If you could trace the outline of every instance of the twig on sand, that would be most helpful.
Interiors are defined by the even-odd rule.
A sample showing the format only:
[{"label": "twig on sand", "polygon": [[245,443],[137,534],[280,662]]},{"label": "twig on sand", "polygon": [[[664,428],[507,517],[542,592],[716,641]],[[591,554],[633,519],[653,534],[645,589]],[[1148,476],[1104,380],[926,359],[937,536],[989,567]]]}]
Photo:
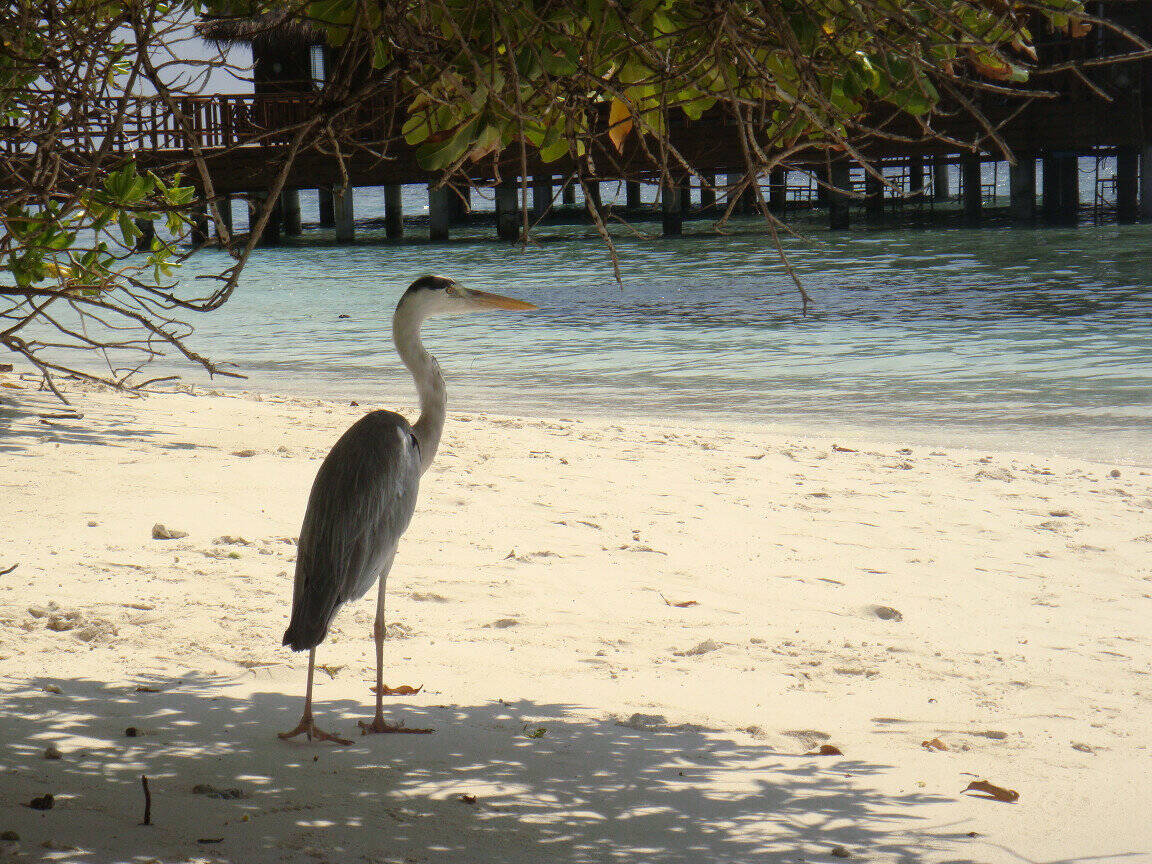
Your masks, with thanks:
[{"label": "twig on sand", "polygon": [[8,575],[16,569],[19,565],[19,563],[11,565],[13,566],[0,570],[0,576]]},{"label": "twig on sand", "polygon": [[151,826],[151,807],[152,803],[151,794],[149,787],[148,779],[146,775],[141,775],[141,779],[145,801],[144,815],[142,825]]}]

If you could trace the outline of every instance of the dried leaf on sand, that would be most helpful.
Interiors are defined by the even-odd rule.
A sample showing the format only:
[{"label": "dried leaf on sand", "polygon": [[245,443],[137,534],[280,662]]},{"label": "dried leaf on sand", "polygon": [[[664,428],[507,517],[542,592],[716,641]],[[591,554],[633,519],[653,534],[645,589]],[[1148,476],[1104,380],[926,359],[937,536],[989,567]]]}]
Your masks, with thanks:
[{"label": "dried leaf on sand", "polygon": [[[383,685],[382,695],[390,696],[395,695],[413,695],[422,691],[423,686],[417,687],[413,687],[409,685],[399,685],[398,687],[392,688],[387,685]],[[371,685],[370,689],[374,694],[377,689],[375,685]]]},{"label": "dried leaf on sand", "polygon": [[1017,791],[998,786],[985,780],[979,780],[971,782],[966,788],[964,792],[980,792],[985,793],[985,796],[981,796],[1008,803],[1015,803],[1019,798],[1019,794]]}]

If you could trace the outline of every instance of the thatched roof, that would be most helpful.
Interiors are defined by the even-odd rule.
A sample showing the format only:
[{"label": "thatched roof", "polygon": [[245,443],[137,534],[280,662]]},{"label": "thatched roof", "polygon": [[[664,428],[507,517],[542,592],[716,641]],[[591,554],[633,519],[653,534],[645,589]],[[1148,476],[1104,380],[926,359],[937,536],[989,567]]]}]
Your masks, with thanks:
[{"label": "thatched roof", "polygon": [[195,26],[199,33],[206,40],[223,44],[246,42],[258,50],[272,48],[294,48],[325,44],[325,37],[322,29],[311,22],[298,16],[289,16],[285,13],[274,13],[251,17],[226,17],[205,19]]}]

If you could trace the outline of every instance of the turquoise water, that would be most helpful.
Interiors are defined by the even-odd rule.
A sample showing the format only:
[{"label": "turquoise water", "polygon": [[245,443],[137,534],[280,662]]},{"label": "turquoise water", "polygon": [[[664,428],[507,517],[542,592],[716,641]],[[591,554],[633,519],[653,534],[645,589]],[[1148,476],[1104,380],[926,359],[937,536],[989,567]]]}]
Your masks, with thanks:
[{"label": "turquoise water", "polygon": [[[540,244],[521,249],[465,237],[441,246],[419,241],[355,246],[314,245],[261,250],[251,259],[238,293],[223,309],[196,321],[195,347],[217,360],[234,362],[249,378],[244,388],[376,403],[412,404],[413,394],[389,341],[389,320],[397,297],[415,276],[428,272],[448,273],[470,286],[514,294],[540,304],[540,311],[526,315],[430,321],[425,339],[445,368],[454,407],[503,413],[617,415],[774,424],[820,433],[859,425],[881,437],[944,444],[993,445],[1140,461],[1149,450],[1152,409],[1152,226],[1019,230],[861,230],[784,240],[790,263],[813,299],[806,313],[771,241],[747,222],[735,236],[689,235],[676,240],[619,238],[623,285],[615,284],[606,250],[584,227],[545,229]],[[194,259],[188,270],[222,265],[220,253],[207,252]]]}]

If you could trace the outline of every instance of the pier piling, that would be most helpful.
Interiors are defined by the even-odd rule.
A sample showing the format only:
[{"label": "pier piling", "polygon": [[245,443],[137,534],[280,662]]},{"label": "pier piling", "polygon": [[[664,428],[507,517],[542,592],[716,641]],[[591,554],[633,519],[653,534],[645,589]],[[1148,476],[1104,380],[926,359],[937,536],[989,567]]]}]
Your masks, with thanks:
[{"label": "pier piling", "polygon": [[674,180],[666,181],[661,188],[662,222],[662,229],[664,236],[677,236],[682,234],[683,215],[682,210],[682,196],[680,190],[680,184]]},{"label": "pier piling", "polygon": [[194,212],[190,235],[190,239],[193,245],[198,246],[205,243],[210,238],[208,207],[206,200],[200,199],[197,203]]},{"label": "pier piling", "polygon": [[[233,232],[233,224],[232,203],[231,196],[227,195],[220,195],[216,201],[216,207],[221,222],[230,236]],[[217,240],[221,239],[218,228],[217,230]]]},{"label": "pier piling", "polygon": [[1074,225],[1078,222],[1079,199],[1079,176],[1078,159],[1074,153],[1064,152],[1056,152],[1045,155],[1043,162],[1043,214],[1046,222],[1057,225]]},{"label": "pier piling", "polygon": [[280,204],[282,212],[284,234],[288,236],[299,236],[302,232],[301,207],[298,189],[288,188],[282,191]]},{"label": "pier piling", "polygon": [[787,188],[787,173],[784,168],[779,167],[771,169],[769,176],[769,208],[771,212],[778,216],[782,215],[786,209]]},{"label": "pier piling", "polygon": [[935,155],[933,159],[933,194],[932,199],[934,203],[942,203],[948,201],[950,197],[949,166],[947,157],[943,155]]},{"label": "pier piling", "polygon": [[1034,221],[1036,214],[1036,156],[1031,153],[1018,154],[1017,163],[1009,168],[1010,201],[1009,210],[1012,220],[1019,223],[1026,223]]},{"label": "pier piling", "polygon": [[134,219],[135,224],[140,233],[136,239],[135,246],[135,251],[140,252],[145,252],[150,251],[154,235],[154,225],[152,221],[147,219]]},{"label": "pier piling", "polygon": [[355,237],[354,210],[354,190],[352,186],[347,186],[333,192],[333,203],[336,238],[337,242],[352,242]]},{"label": "pier piling", "polygon": [[849,162],[841,161],[832,164],[827,172],[828,180],[827,198],[829,211],[829,229],[834,230],[844,230],[848,228],[850,223],[850,197],[851,183]]},{"label": "pier piling", "polygon": [[712,174],[702,175],[699,194],[700,202],[700,208],[703,210],[710,210],[715,208],[716,200],[716,175]]},{"label": "pier piling", "polygon": [[1138,150],[1130,148],[1121,148],[1117,153],[1116,183],[1117,205],[1117,220],[1121,223],[1132,223],[1138,219],[1140,206],[1139,171],[1140,154]]},{"label": "pier piling", "polygon": [[[257,243],[262,246],[277,246],[281,243],[282,221],[283,213],[281,201],[277,199]],[[268,196],[266,191],[253,194],[251,199],[248,203],[249,209],[249,225],[254,226],[259,212]]]},{"label": "pier piling", "polygon": [[[869,217],[883,216],[885,187],[883,181],[869,172],[865,172],[864,180],[865,184],[865,210]],[[882,171],[882,163],[878,163],[874,166],[877,171]]]},{"label": "pier piling", "polygon": [[320,227],[325,228],[331,228],[335,227],[335,219],[332,187],[322,186],[317,189],[318,196],[319,222]]},{"label": "pier piling", "polygon": [[641,186],[639,182],[629,181],[625,183],[626,201],[626,207],[629,209],[636,209],[642,207]]},{"label": "pier piling", "polygon": [[539,220],[551,209],[552,192],[552,177],[548,174],[535,174],[532,181],[532,215],[534,219]]},{"label": "pier piling", "polygon": [[398,239],[403,237],[403,219],[402,188],[399,184],[385,185],[385,229],[386,237],[390,239]]},{"label": "pier piling", "polygon": [[429,205],[429,239],[435,242],[445,241],[449,239],[450,213],[452,191],[446,186],[436,186],[429,184],[428,191]]},{"label": "pier piling", "polygon": [[518,187],[515,180],[502,182],[495,190],[495,208],[498,238],[507,241],[515,241],[519,236],[520,224],[519,226]]},{"label": "pier piling", "polygon": [[1146,220],[1152,220],[1152,144],[1143,148],[1140,155],[1140,191],[1139,214],[1140,218]]},{"label": "pier piling", "polygon": [[981,223],[983,203],[982,162],[980,154],[964,154],[961,158],[961,181],[963,196],[964,222],[970,227],[977,227]]},{"label": "pier piling", "polygon": [[908,181],[908,197],[918,205],[922,203],[924,190],[925,168],[923,155],[914,154],[909,158]]}]

